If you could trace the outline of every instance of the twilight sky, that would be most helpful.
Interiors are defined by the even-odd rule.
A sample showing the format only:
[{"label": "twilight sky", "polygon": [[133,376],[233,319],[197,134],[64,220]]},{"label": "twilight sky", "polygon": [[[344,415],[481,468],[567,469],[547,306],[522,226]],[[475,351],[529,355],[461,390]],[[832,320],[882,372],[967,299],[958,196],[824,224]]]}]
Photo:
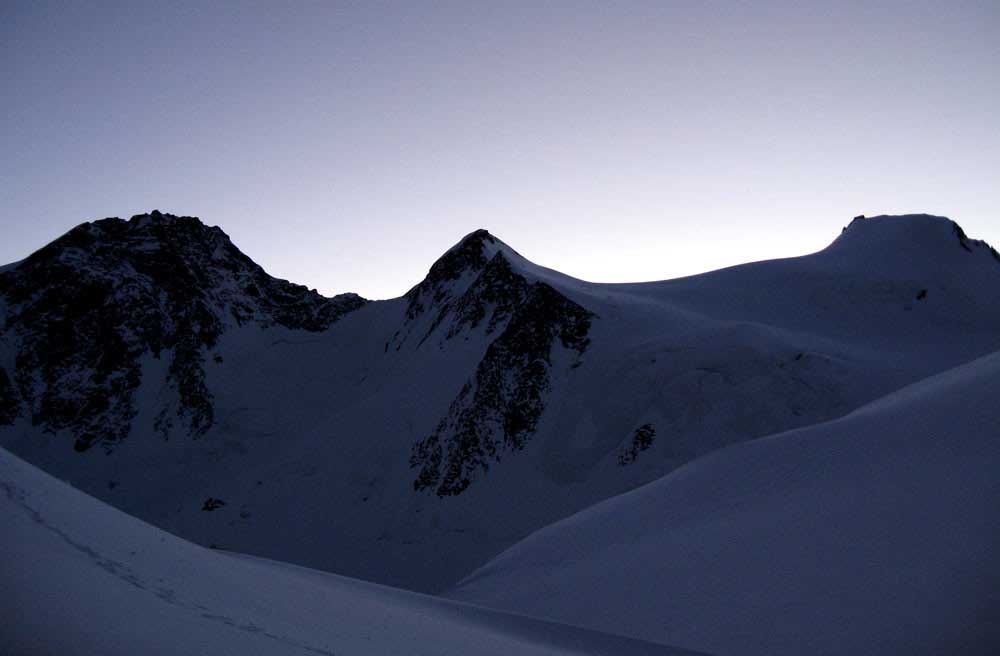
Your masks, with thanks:
[{"label": "twilight sky", "polygon": [[590,281],[659,280],[749,261],[812,252],[828,244],[855,214],[927,212],[951,216],[972,236],[1000,243],[1000,2],[960,2],[426,2],[51,3],[8,0],[0,4],[0,264],[18,260],[81,221],[153,210],[194,215],[225,230],[239,247],[273,274],[332,294],[352,290],[374,299],[398,296],[420,280],[435,259],[466,233],[484,226],[531,260]]}]

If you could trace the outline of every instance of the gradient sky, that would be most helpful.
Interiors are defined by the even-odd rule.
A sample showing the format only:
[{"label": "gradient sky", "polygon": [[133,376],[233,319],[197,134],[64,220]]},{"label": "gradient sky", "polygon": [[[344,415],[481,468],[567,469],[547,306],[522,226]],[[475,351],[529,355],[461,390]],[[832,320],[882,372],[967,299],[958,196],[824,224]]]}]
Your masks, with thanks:
[{"label": "gradient sky", "polygon": [[272,273],[330,294],[349,291],[380,299],[403,294],[452,243],[484,226],[531,260],[591,281],[659,280],[749,261],[812,252],[828,244],[855,214],[926,212],[952,216],[973,236],[1000,243],[1000,2],[491,2],[50,3],[5,1],[0,4],[0,262],[16,261],[81,221],[153,210],[193,215],[223,228],[240,248]]}]

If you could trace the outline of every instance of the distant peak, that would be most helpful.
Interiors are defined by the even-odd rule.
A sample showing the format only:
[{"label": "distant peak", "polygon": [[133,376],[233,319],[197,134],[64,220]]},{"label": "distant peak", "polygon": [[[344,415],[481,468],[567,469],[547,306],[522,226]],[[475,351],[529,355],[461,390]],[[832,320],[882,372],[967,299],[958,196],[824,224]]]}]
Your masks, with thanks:
[{"label": "distant peak", "polygon": [[457,279],[467,271],[480,271],[492,257],[505,248],[510,249],[486,229],[477,229],[464,237],[441,256],[432,266],[426,278],[435,282],[440,282]]},{"label": "distant peak", "polygon": [[463,242],[472,239],[482,240],[484,239],[492,241],[496,239],[487,229],[483,228],[479,228],[465,236],[461,241]]},{"label": "distant peak", "polygon": [[836,250],[850,249],[854,251],[871,252],[905,251],[914,255],[921,253],[932,255],[950,249],[959,248],[971,253],[979,249],[987,251],[1000,262],[1000,254],[988,244],[980,240],[970,239],[960,225],[947,217],[925,214],[908,214],[904,215],[881,215],[873,217],[857,216],[843,229],[842,233],[830,247]]},{"label": "distant peak", "polygon": [[468,234],[460,240],[457,244],[447,251],[445,255],[457,250],[470,250],[481,249],[488,244],[494,244],[500,241],[487,230],[480,228]]},{"label": "distant peak", "polygon": [[517,253],[485,229],[478,229],[465,236],[434,262],[424,280],[407,292],[406,296],[409,300],[407,315],[409,319],[413,319],[423,313],[427,305],[436,304],[444,304],[449,299],[458,296],[468,284],[486,268],[488,263],[501,255],[505,251],[515,254]]},{"label": "distant peak", "polygon": [[181,230],[210,231],[216,234],[226,235],[220,228],[216,226],[209,226],[196,216],[178,215],[164,213],[154,209],[150,213],[134,215],[127,222],[130,228],[145,228],[150,227],[167,228],[175,230]]},{"label": "distant peak", "polygon": [[205,225],[198,217],[171,214],[154,210],[148,213],[133,215],[128,221],[115,216],[83,223],[70,230],[68,234],[77,233],[88,233],[94,236],[101,235],[112,236],[128,234],[145,231],[198,232],[209,232],[219,235],[226,235],[219,227]]},{"label": "distant peak", "polygon": [[125,245],[129,244],[154,243],[159,247],[176,248],[186,244],[198,244],[216,246],[231,245],[231,240],[220,227],[206,225],[197,217],[176,215],[153,210],[152,212],[134,215],[129,220],[113,217],[82,223],[51,243],[48,248],[76,247],[88,249],[99,243]]},{"label": "distant peak", "polygon": [[206,225],[197,217],[172,215],[155,210],[149,213],[136,215],[127,220],[112,217],[81,223],[31,255],[22,262],[30,267],[75,262],[74,266],[93,267],[97,261],[110,267],[112,263],[141,258],[146,262],[170,259],[178,266],[181,262],[200,271],[207,271],[225,260],[231,269],[234,262],[239,261],[239,266],[256,266],[232,242],[220,228]]},{"label": "distant peak", "polygon": [[909,214],[905,215],[882,215],[871,217],[863,215],[856,216],[841,232],[850,242],[856,239],[905,241],[924,240],[935,240],[952,233],[956,224],[946,217],[924,214]]}]

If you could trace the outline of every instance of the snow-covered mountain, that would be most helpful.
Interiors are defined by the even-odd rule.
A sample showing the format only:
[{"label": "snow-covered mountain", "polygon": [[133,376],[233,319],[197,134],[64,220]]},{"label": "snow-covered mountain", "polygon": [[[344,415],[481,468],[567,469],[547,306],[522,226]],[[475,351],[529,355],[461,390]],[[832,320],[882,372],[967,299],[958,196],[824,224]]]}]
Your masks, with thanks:
[{"label": "snow-covered mountain", "polygon": [[995,353],[902,389],[833,421],[721,449],[637,490],[615,497],[533,534],[466,578],[449,597],[595,629],[722,654],[995,654],[1000,646],[1000,430],[1000,353]]},{"label": "snow-covered mountain", "polygon": [[367,302],[351,294],[330,299],[266,275],[220,232],[193,219],[156,214],[84,224],[20,263],[0,268],[0,445],[118,508],[191,541],[424,591],[444,590],[528,534],[596,503],[642,485],[721,447],[834,419],[909,384],[1000,349],[1000,259],[990,247],[970,239],[950,220],[928,215],[855,220],[828,248],[814,255],[746,265],[675,281],[612,285],[583,282],[533,264],[485,230],[469,234],[433,264],[426,278],[401,299]]},{"label": "snow-covered mountain", "polygon": [[156,418],[155,431],[167,439],[176,420],[186,436],[201,436],[214,425],[213,397],[205,384],[205,360],[212,355],[220,336],[232,325],[282,326],[315,332],[325,330],[343,315],[365,304],[363,299],[350,293],[329,300],[310,290],[271,277],[237,249],[219,228],[209,228],[193,217],[178,217],[155,212],[125,221],[115,218],[82,224],[24,260],[0,272],[0,290],[4,299],[4,338],[13,360],[0,369],[0,387],[5,397],[2,422],[23,413],[46,432],[68,431],[74,435],[74,449],[84,451],[98,443],[109,451],[129,434],[136,411],[134,396],[142,381],[141,359],[145,354],[164,361],[170,394]]},{"label": "snow-covered mountain", "polygon": [[4,533],[4,556],[0,561],[0,609],[5,620],[0,628],[0,653],[21,656],[71,654],[82,656],[228,654],[408,655],[418,653],[464,656],[471,654],[601,654],[683,656],[692,652],[498,612],[276,562],[208,550],[154,528],[64,484],[0,449],[0,520]]}]

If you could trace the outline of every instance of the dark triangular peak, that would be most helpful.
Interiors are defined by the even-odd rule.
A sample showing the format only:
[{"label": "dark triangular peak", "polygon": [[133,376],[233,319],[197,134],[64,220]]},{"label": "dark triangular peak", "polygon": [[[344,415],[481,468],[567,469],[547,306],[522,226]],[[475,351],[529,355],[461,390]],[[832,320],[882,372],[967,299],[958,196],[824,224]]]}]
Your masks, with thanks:
[{"label": "dark triangular peak", "polygon": [[[466,236],[437,260],[423,281],[408,292],[406,313],[401,327],[386,346],[386,351],[391,344],[398,351],[407,341],[419,348],[433,336],[442,343],[467,330],[482,329],[487,336],[503,328],[506,323],[525,302],[536,287],[549,285],[539,280],[536,274],[538,269],[509,246],[486,230],[480,228]],[[562,295],[552,289],[553,294]]]},{"label": "dark triangular peak", "polygon": [[[552,383],[551,370],[556,365],[576,370],[590,342],[589,330],[596,315],[536,276],[534,266],[484,229],[469,234],[436,262],[423,282],[408,293],[409,304],[402,329],[392,338],[396,351],[409,341],[415,348],[432,344],[447,351],[449,341],[459,336],[480,338],[485,354],[433,432],[413,445],[410,463],[416,471],[415,490],[433,490],[439,497],[459,495],[505,453],[519,451],[530,441],[545,410]],[[553,356],[558,350],[566,354],[557,361]]]},{"label": "dark triangular peak", "polygon": [[485,229],[479,229],[466,236],[450,249],[433,264],[425,281],[440,282],[458,279],[464,272],[481,270],[488,260],[504,244]]},{"label": "dark triangular peak", "polygon": [[159,415],[155,429],[165,437],[177,430],[190,435],[204,434],[214,421],[213,399],[205,385],[204,363],[228,328],[249,323],[314,331],[322,330],[367,302],[354,294],[328,298],[299,285],[271,277],[232,243],[221,229],[204,225],[198,218],[153,212],[125,220],[112,218],[81,224],[34,254],[0,273],[0,295],[7,301],[3,336],[19,344],[17,359],[6,376],[18,400],[16,412],[1,412],[0,420],[22,416],[54,433],[64,429],[75,435],[78,451],[100,442],[108,448],[128,435],[136,412],[133,396],[141,381],[140,359],[145,355],[169,358],[167,386],[176,394]]},{"label": "dark triangular peak", "polygon": [[509,248],[485,229],[479,229],[467,235],[438,259],[431,267],[425,279],[406,294],[408,300],[407,311],[407,319],[411,321],[422,315],[428,307],[439,306],[461,293],[463,287],[469,283],[472,278],[480,273],[491,259],[504,248]]}]

